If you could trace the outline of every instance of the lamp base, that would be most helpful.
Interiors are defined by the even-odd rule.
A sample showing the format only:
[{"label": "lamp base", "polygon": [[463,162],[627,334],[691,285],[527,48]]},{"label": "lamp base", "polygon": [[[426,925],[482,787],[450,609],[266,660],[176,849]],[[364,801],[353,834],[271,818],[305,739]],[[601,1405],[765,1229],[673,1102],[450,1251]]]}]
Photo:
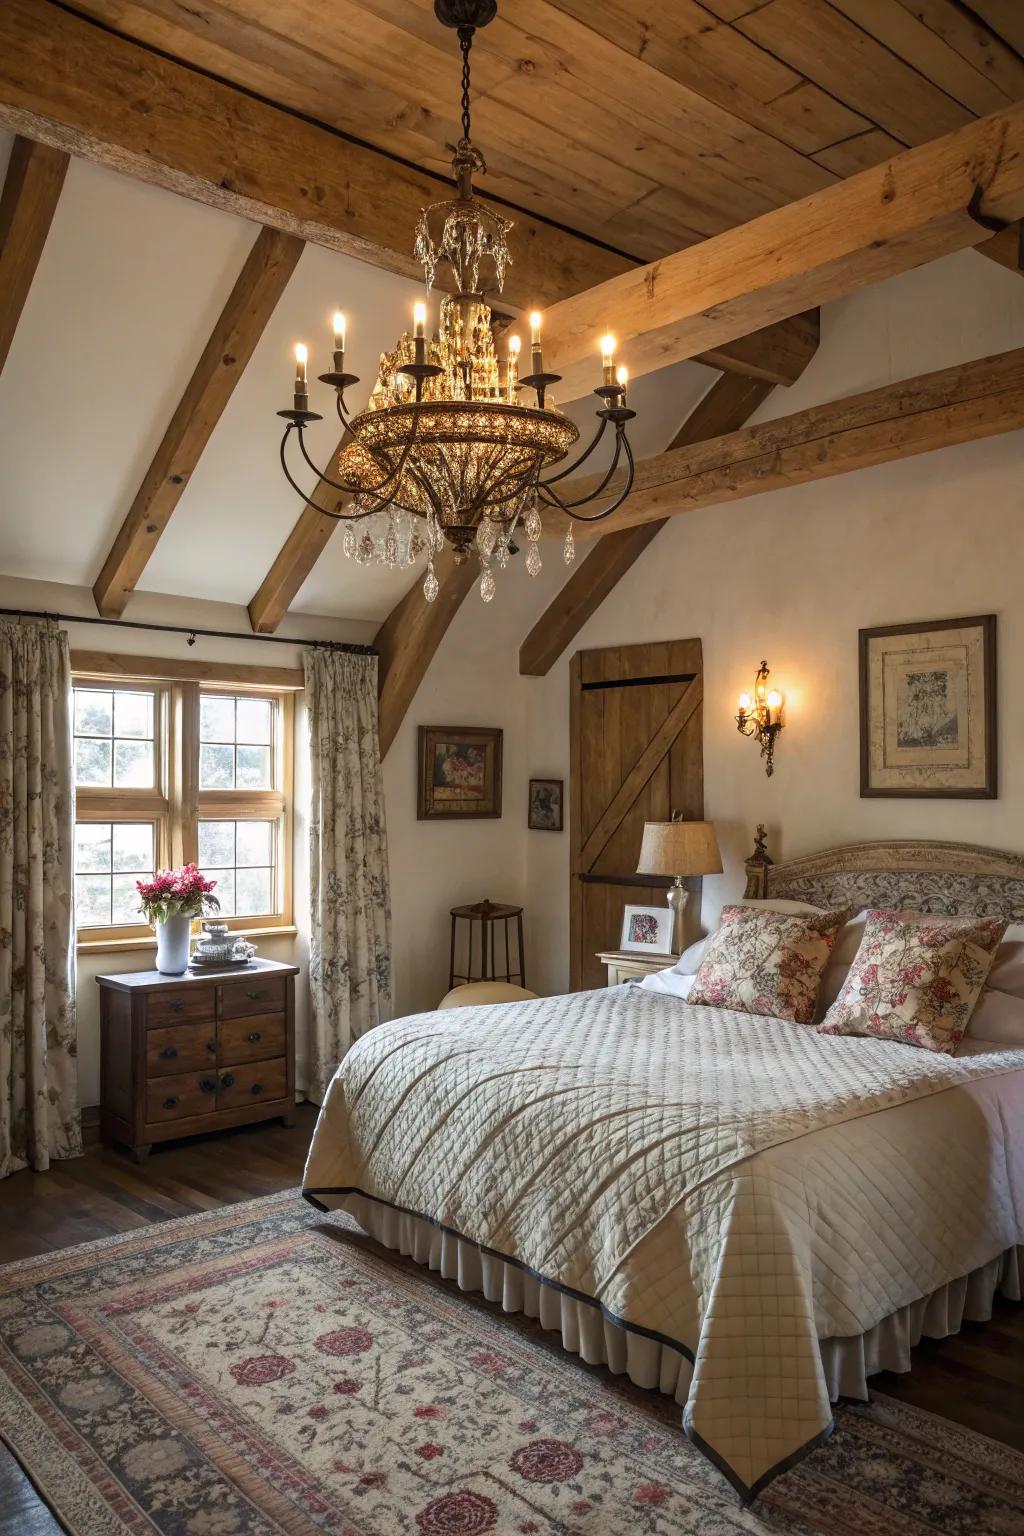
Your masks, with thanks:
[{"label": "lamp base", "polygon": [[683,882],[683,878],[677,875],[666,895],[667,904],[674,913],[672,947],[673,954],[680,955],[685,947],[684,936],[684,924],[685,912],[689,897],[689,893]]}]

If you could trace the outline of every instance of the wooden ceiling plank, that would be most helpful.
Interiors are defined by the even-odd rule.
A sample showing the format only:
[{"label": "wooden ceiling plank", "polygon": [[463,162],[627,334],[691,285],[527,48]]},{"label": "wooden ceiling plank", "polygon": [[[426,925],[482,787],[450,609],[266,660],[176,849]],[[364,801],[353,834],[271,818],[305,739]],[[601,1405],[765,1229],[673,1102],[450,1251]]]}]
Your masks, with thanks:
[{"label": "wooden ceiling plank", "polygon": [[160,539],[302,253],[303,241],[274,229],[261,229],[220,315],[92,589],[99,612],[106,617],[120,617]]},{"label": "wooden ceiling plank", "polygon": [[1001,88],[988,74],[977,69],[922,20],[904,7],[889,0],[830,0],[830,4],[849,20],[953,99],[979,117],[1006,105],[1014,98]]},{"label": "wooden ceiling plank", "polygon": [[1018,103],[802,200],[696,246],[613,279],[588,292],[550,307],[545,316],[545,363],[564,379],[559,392],[564,399],[580,398],[592,376],[600,335],[613,324],[622,360],[634,376],[705,353],[718,344],[960,249],[982,244],[993,232],[967,212],[980,187],[980,216],[1010,222],[1024,216],[1024,104]]},{"label": "wooden ceiling plank", "polygon": [[[0,125],[160,186],[405,275],[419,276],[410,236],[417,209],[446,193],[436,179],[112,34],[46,0],[6,0],[0,11]],[[521,213],[516,219],[517,245],[504,296],[510,306],[544,305],[630,266],[629,259]]]},{"label": "wooden ceiling plank", "polygon": [[378,653],[378,702],[380,751],[383,759],[393,743],[399,728],[438,647],[463,600],[475,583],[478,572],[475,561],[467,559],[460,566],[447,546],[434,561],[440,591],[433,602],[426,602],[419,577],[384,621],[374,640]]},{"label": "wooden ceiling plank", "polygon": [[817,163],[842,178],[857,174],[901,153],[904,146],[883,130],[876,128],[847,140],[831,145],[812,156]]},{"label": "wooden ceiling plank", "polygon": [[[599,538],[524,640],[519,653],[519,670],[522,675],[544,676],[665,524],[665,520],[649,522]],[[695,407],[668,447],[670,451],[741,428],[772,390],[772,384],[735,375],[723,374]]]},{"label": "wooden ceiling plank", "polygon": [[984,26],[972,12],[962,6],[959,0],[899,0],[900,4],[981,72],[989,77],[1013,101],[1024,97],[1024,60]]},{"label": "wooden ceiling plank", "polygon": [[770,0],[767,5],[736,22],[738,29],[908,146],[925,142],[967,122],[972,114],[823,0]]},{"label": "wooden ceiling plank", "polygon": [[[789,486],[803,484],[949,446],[1024,428],[1024,347],[831,402],[639,462],[633,492],[618,512],[591,526],[573,521],[575,537],[606,537],[617,530]],[[545,536],[563,537],[570,520],[549,510],[545,517]],[[598,477],[567,484],[563,497],[586,494]]]},{"label": "wooden ceiling plank", "polygon": [[968,0],[969,9],[977,14],[992,31],[1019,54],[1024,54],[1024,11],[1019,0]]},{"label": "wooden ceiling plank", "polygon": [[0,199],[0,372],[4,366],[50,229],[70,159],[66,153],[19,136],[14,141]]},{"label": "wooden ceiling plank", "polygon": [[660,0],[615,0],[595,6],[591,0],[549,0],[555,8],[575,18],[630,55],[802,153],[809,155],[830,144],[871,128],[871,123],[732,27],[722,22],[696,0],[676,0],[670,9]]}]

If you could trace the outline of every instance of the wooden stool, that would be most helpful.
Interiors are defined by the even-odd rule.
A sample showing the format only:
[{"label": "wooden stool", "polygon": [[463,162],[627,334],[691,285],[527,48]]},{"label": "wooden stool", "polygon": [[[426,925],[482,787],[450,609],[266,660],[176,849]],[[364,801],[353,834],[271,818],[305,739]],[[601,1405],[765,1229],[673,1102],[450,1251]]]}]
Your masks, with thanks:
[{"label": "wooden stool", "polygon": [[[513,982],[525,988],[525,970],[522,907],[484,901],[451,909],[451,936],[449,990],[461,983],[480,981],[498,981]],[[455,970],[458,928],[460,920],[469,923],[467,970],[464,975]],[[499,924],[504,924],[504,971],[496,971],[496,950]],[[517,947],[517,969],[512,969],[509,927],[514,920],[516,925]],[[480,970],[474,972],[474,931],[476,923],[480,925]]]}]

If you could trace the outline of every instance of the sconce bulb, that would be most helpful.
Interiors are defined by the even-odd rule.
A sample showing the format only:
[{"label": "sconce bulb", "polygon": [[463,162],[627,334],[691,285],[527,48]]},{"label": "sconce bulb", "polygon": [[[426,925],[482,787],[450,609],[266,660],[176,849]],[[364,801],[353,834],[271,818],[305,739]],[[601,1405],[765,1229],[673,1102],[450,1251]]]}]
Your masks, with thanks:
[{"label": "sconce bulb", "polygon": [[740,694],[738,701],[738,709],[743,712],[750,712],[752,702],[749,694],[744,692]]},{"label": "sconce bulb", "polygon": [[783,696],[779,691],[773,689],[768,694],[766,703],[771,710],[777,710],[781,708],[783,701]]},{"label": "sconce bulb", "polygon": [[628,380],[628,369],[623,365],[619,365],[616,371],[616,382],[622,390],[625,390]]}]

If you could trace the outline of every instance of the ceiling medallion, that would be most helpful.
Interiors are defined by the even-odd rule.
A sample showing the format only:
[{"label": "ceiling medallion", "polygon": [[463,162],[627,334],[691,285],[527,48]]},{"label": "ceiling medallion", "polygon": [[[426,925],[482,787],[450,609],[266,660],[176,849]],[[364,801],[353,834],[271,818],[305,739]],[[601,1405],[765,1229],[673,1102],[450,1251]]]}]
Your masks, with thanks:
[{"label": "ceiling medallion", "polygon": [[[360,381],[345,369],[345,317],[334,315],[333,369],[318,378],[335,392],[336,412],[347,432],[334,478],[318,469],[304,445],[304,427],[323,418],[309,409],[306,346],[297,345],[293,408],[278,412],[287,422],[279,454],[284,475],[305,503],[345,523],[343,553],[360,563],[405,567],[427,552],[424,596],[431,602],[439,592],[434,560],[447,541],[460,564],[474,552],[481,568],[479,591],[485,603],[495,595],[494,566],[503,570],[518,548],[512,537],[521,526],[527,541],[526,568],[534,576],[541,568],[542,507],[555,508],[576,520],[593,521],[611,514],[633,488],[634,461],[625,426],[636,414],[626,405],[626,369],[614,367],[614,338],[603,338],[597,429],[588,447],[554,473],[580,438],[577,426],[556,407],[549,391],[561,380],[544,369],[540,313],[531,314],[530,369],[520,373],[521,338],[510,334],[505,358],[499,362],[487,292],[501,289],[512,257],[507,241],[513,223],[475,199],[472,177],[487,168],[470,135],[470,52],[475,30],[495,17],[497,0],[434,0],[438,21],[458,31],[462,60],[461,135],[452,160],[457,195],[423,209],[416,230],[414,251],[424,270],[428,298],[440,268],[449,268],[456,291],[440,298],[437,333],[426,336],[427,304],[415,304],[413,334],[404,333],[393,350],[382,354],[378,377],[364,411],[353,416],[346,407],[345,392]],[[566,501],[555,487],[588,459],[610,431],[612,449],[608,469],[592,494]],[[289,441],[295,437],[302,460],[325,484],[351,498],[335,513],[306,497],[289,467]],[[578,510],[602,498],[623,460],[626,480],[607,505],[590,513]],[[566,564],[574,559],[571,521],[563,544]]]}]

